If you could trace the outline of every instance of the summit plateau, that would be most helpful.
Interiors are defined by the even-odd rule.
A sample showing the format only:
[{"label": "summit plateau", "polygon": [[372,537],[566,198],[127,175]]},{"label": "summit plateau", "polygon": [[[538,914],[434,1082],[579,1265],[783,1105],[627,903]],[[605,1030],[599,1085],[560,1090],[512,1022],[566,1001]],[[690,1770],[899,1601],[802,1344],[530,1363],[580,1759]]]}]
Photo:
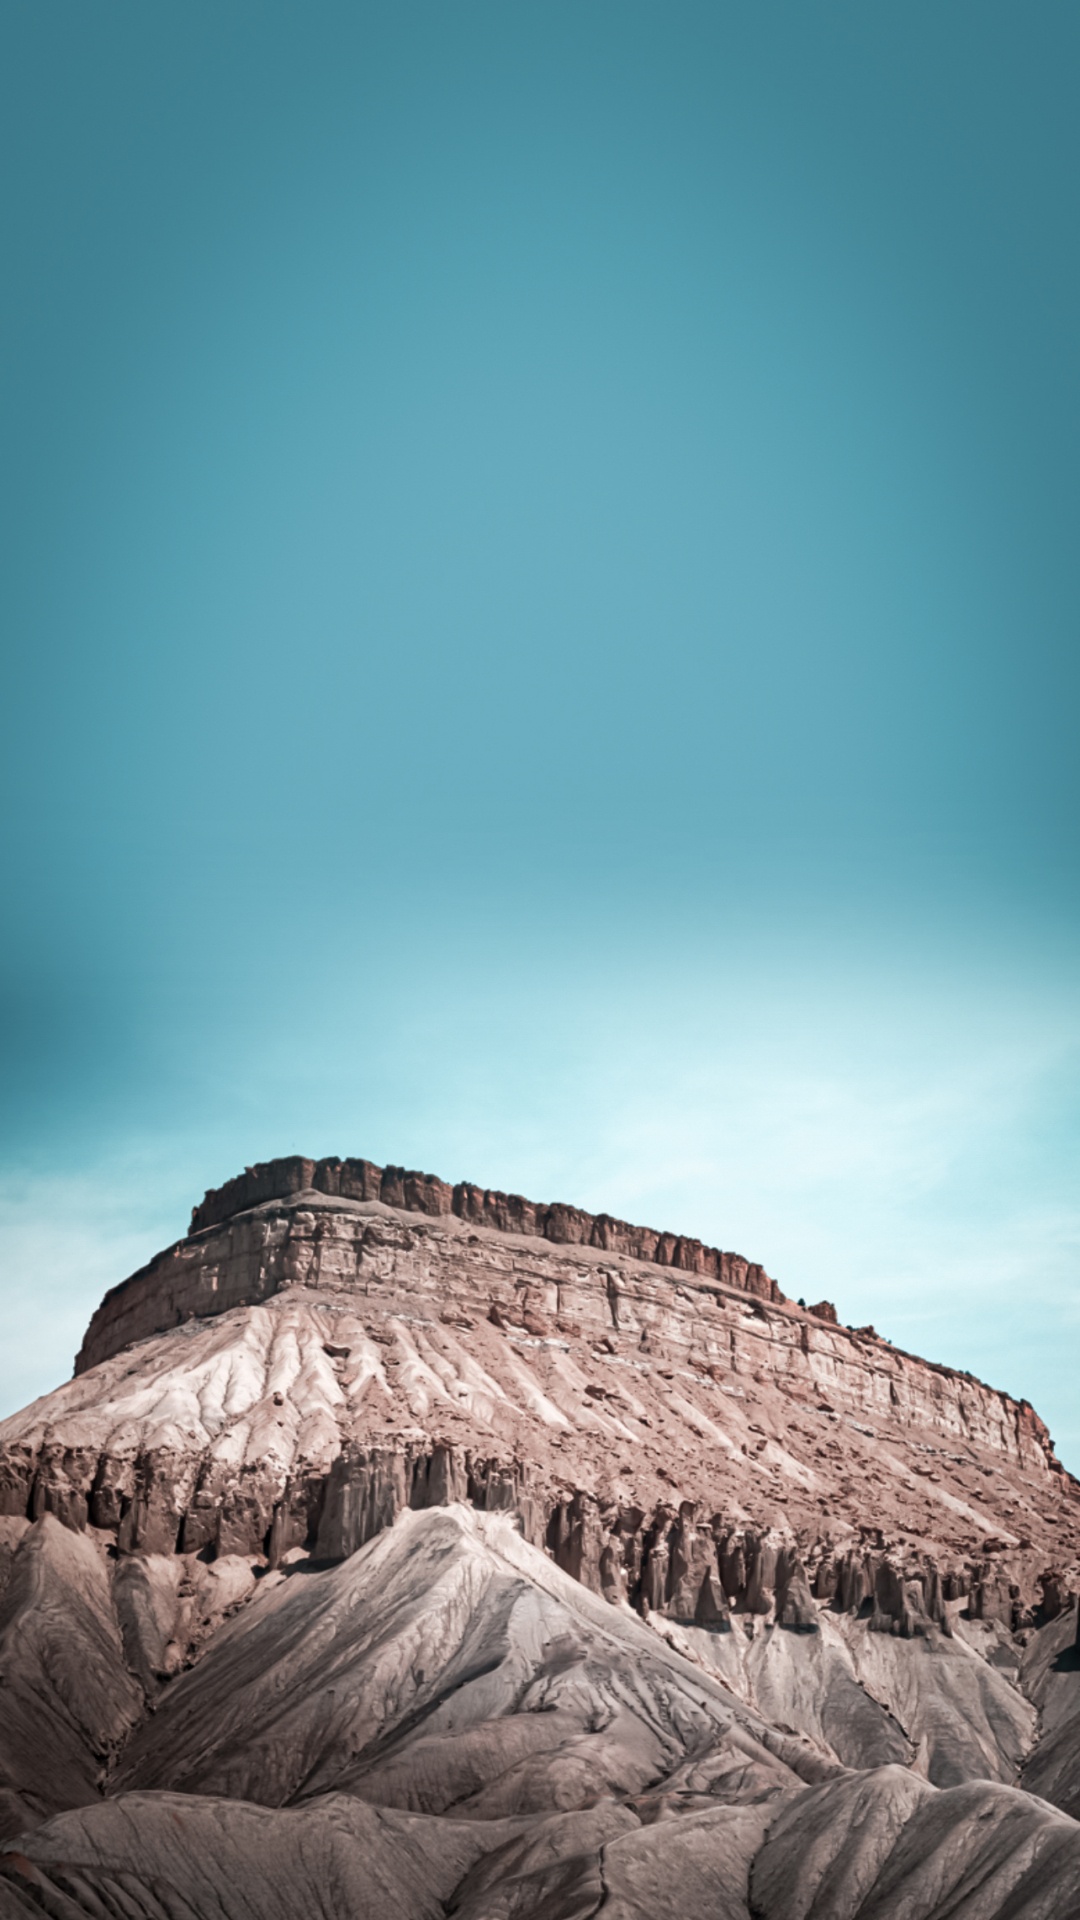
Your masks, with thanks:
[{"label": "summit plateau", "polygon": [[699,1920],[1061,1920],[1080,1911],[1080,1493],[1031,1405],[840,1322],[829,1302],[797,1306],[758,1263],[673,1233],[367,1161],[291,1158],[248,1169],[195,1207],[189,1233],[104,1297],[67,1383],[0,1425],[0,1916],[287,1917],[298,1913],[474,1920],[630,1920],[665,1907]]}]

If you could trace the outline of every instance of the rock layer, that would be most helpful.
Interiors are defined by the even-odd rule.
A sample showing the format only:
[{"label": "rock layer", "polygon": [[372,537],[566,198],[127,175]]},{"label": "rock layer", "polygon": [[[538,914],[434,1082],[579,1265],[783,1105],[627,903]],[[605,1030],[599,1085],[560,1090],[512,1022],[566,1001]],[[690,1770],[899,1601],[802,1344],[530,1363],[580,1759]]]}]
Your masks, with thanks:
[{"label": "rock layer", "polygon": [[[491,1215],[505,1198],[354,1162],[273,1162],[210,1196],[195,1217],[210,1220],[108,1296],[90,1327],[75,1381],[0,1426],[0,1512],[111,1531],[120,1551],[267,1554],[275,1562],[296,1546],[332,1559],[353,1551],[402,1510],[458,1500],[519,1513],[527,1536],[594,1589],[682,1620],[721,1619],[731,1606],[811,1627],[815,1602],[871,1612],[879,1627],[911,1637],[966,1603],[977,1617],[1018,1625],[1065,1582],[1080,1550],[1076,1491],[1031,1406],[788,1302],[577,1240],[555,1241],[462,1217],[451,1203]],[[301,1188],[233,1214],[230,1207],[318,1172],[325,1184],[375,1186],[409,1206]],[[433,1190],[444,1211],[418,1209]]]},{"label": "rock layer", "polygon": [[1080,1494],[1031,1406],[840,1323],[829,1303],[799,1309],[757,1268],[675,1236],[357,1161],[293,1161],[253,1169],[196,1208],[192,1233],[110,1294],[94,1317],[72,1381],[0,1425],[0,1830],[19,1840],[0,1866],[0,1913],[139,1914],[444,1911],[483,1920],[650,1914],[677,1879],[683,1912],[743,1919],[1040,1918],[1068,1911],[1077,1883]]},{"label": "rock layer", "polygon": [[[192,1214],[189,1240],[164,1253],[109,1293],[94,1316],[76,1363],[76,1373],[105,1358],[130,1339],[166,1329],[188,1313],[203,1314],[262,1299],[293,1280],[311,1266],[289,1246],[277,1247],[241,1230],[203,1255],[199,1236],[273,1201],[287,1201],[291,1209],[302,1196],[338,1198],[359,1203],[377,1202],[400,1213],[459,1220],[470,1226],[566,1246],[584,1247],[717,1280],[724,1286],[768,1300],[784,1299],[776,1283],[759,1265],[686,1236],[639,1227],[605,1214],[595,1215],[564,1203],[536,1204],[518,1196],[462,1183],[452,1187],[435,1176],[356,1159],[315,1161],[296,1156],[254,1166],[208,1194]],[[191,1267],[208,1270],[210,1289],[192,1283]]]}]

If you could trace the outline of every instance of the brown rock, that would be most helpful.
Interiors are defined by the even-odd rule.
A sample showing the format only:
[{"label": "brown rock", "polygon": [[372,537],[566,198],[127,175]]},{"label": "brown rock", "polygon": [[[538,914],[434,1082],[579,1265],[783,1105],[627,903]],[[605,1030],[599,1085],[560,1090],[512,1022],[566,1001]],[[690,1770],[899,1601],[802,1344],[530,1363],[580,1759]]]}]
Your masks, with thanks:
[{"label": "brown rock", "polygon": [[817,1632],[819,1628],[818,1608],[815,1603],[805,1569],[796,1548],[786,1545],[778,1555],[776,1573],[776,1620],[778,1625],[797,1632]]},{"label": "brown rock", "polygon": [[[1077,1491],[1028,1405],[836,1325],[835,1314],[791,1311],[762,1267],[689,1238],[365,1161],[295,1160],[253,1168],[197,1209],[198,1229],[105,1298],[72,1382],[0,1426],[0,1812],[32,1875],[11,1898],[79,1916],[117,1907],[143,1920],[213,1841],[211,1879],[187,1882],[186,1911],[231,1914],[235,1886],[271,1920],[300,1910],[368,1912],[487,1914],[508,1889],[523,1912],[652,1911],[660,1897],[747,1920],[746,1879],[767,1846],[754,1897],[763,1915],[864,1898],[866,1858],[925,1920],[962,1842],[985,1920],[1015,1901],[1012,1842],[980,1851],[983,1818],[1063,1857],[1069,1830],[1012,1788],[1020,1773],[1068,1810],[1079,1793],[1070,1594],[1080,1536]],[[369,1878],[381,1832],[413,1878],[349,1879],[341,1852],[357,1807]],[[331,1805],[330,1863],[294,1881],[299,1821]],[[903,1868],[904,1828],[931,1796],[933,1888]],[[49,1831],[31,1860],[25,1830],[59,1806],[95,1802],[104,1782],[111,1798],[84,1827]],[[278,1868],[253,1891],[258,1853],[230,1853],[230,1834],[252,1814]],[[98,1815],[117,1819],[101,1867],[78,1850]],[[1071,1912],[1069,1885],[1032,1864],[1037,1898]],[[467,1864],[431,1881],[422,1862],[462,1846]],[[824,1855],[848,1820],[857,1870]],[[968,1793],[962,1818],[947,1816],[952,1792]]]},{"label": "brown rock", "polygon": [[1037,1576],[1041,1590],[1040,1611],[1045,1622],[1056,1619],[1069,1605],[1072,1598],[1066,1576],[1059,1568],[1047,1568]]}]

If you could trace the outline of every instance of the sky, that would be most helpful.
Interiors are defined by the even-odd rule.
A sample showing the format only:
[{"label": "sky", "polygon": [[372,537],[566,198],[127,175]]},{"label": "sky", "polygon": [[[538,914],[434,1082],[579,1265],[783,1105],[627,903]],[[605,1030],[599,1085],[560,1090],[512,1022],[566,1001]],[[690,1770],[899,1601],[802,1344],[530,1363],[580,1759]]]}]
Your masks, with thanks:
[{"label": "sky", "polygon": [[61,1382],[100,1293],[184,1231],[192,1203],[245,1164],[291,1151],[363,1155],[677,1229],[761,1260],[787,1290],[1034,1402],[1079,1473],[1080,755],[1077,751],[1080,331],[1080,15],[1072,4],[660,4],[400,5],[9,2],[0,14],[0,858],[0,1414]]}]

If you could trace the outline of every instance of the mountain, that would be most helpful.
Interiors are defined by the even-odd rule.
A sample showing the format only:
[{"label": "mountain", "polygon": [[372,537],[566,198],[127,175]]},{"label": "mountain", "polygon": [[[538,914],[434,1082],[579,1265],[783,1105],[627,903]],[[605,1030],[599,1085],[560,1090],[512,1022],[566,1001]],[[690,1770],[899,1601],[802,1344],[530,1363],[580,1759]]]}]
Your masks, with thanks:
[{"label": "mountain", "polygon": [[250,1169],[195,1208],[190,1234],[109,1293],[93,1317],[72,1380],[0,1427],[0,1915],[467,1915],[478,1920],[648,1915],[678,1887],[679,1913],[747,1920],[1032,1920],[1080,1911],[1080,1660],[1074,1590],[1080,1579],[1080,1493],[1031,1406],[838,1322],[830,1305],[795,1306],[759,1264],[676,1235],[370,1163],[293,1158]]}]

